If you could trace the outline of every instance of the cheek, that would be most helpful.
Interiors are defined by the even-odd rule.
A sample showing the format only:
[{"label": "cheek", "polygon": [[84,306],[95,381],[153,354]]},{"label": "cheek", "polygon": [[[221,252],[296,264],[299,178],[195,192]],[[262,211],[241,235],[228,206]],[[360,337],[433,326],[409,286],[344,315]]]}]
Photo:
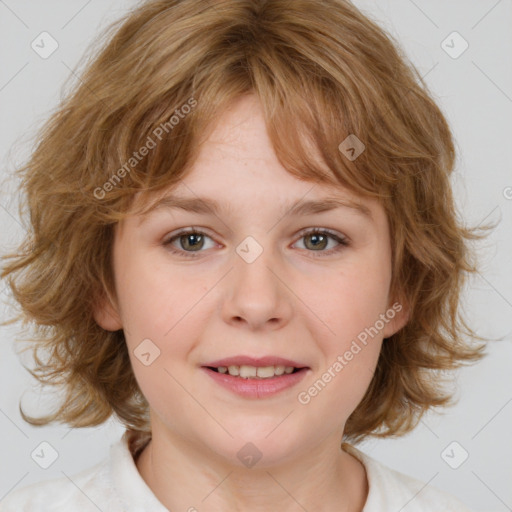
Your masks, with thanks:
[{"label": "cheek", "polygon": [[303,395],[304,401],[314,401],[316,407],[346,412],[348,416],[357,406],[363,397],[373,376],[382,345],[382,326],[380,315],[386,312],[390,277],[390,270],[384,258],[358,258],[338,272],[318,276],[317,286],[306,288],[301,292],[307,299],[304,317],[308,322],[308,328],[315,338],[323,357],[312,388]]},{"label": "cheek", "polygon": [[[307,297],[306,305],[317,315],[323,325],[323,330],[340,348],[367,328],[374,326],[380,314],[384,313],[388,304],[388,295],[390,280],[390,271],[384,266],[360,262],[346,267],[341,271],[327,273],[321,276],[315,287],[306,286],[302,292],[302,296]],[[308,317],[312,317],[311,312]]]},{"label": "cheek", "polygon": [[306,404],[307,415],[325,417],[324,411],[340,411],[329,418],[333,428],[339,420],[346,421],[361,401],[372,379],[382,346],[382,333],[378,322],[381,314],[385,312],[387,292],[385,287],[376,288],[375,282],[363,275],[352,273],[347,276],[341,276],[337,281],[331,280],[325,283],[324,294],[318,293],[314,296],[309,295],[308,304],[317,304],[310,308],[317,311],[321,321],[314,315],[305,315],[309,320],[309,329],[315,338],[318,349],[323,353],[320,365],[307,387],[300,389],[303,393],[298,399],[300,404]]},{"label": "cheek", "polygon": [[187,313],[203,294],[204,282],[194,282],[194,279],[186,279],[178,272],[169,273],[169,268],[164,267],[156,251],[153,256],[144,256],[132,247],[126,247],[119,255],[128,253],[129,257],[118,257],[117,287],[119,292],[121,314],[126,334],[132,344],[140,338],[154,338],[163,341],[169,337],[168,333],[186,317]]},{"label": "cheek", "polygon": [[[171,272],[157,258],[139,257],[137,251],[133,251],[128,258],[119,261],[119,278],[118,287],[124,332],[134,372],[144,394],[151,397],[154,390],[157,401],[160,392],[159,387],[164,383],[173,382],[166,370],[181,380],[183,370],[180,366],[201,338],[201,330],[205,324],[209,311],[205,310],[207,290],[214,285],[215,281],[211,276],[212,283],[205,283],[205,277],[189,273]],[[146,368],[145,363],[151,363]]]},{"label": "cheek", "polygon": [[167,287],[164,280],[155,280],[155,276],[148,272],[138,272],[127,273],[127,278],[119,287],[121,299],[120,303],[124,332],[133,344],[138,338],[160,338],[172,325],[174,305],[179,299],[176,289]]}]

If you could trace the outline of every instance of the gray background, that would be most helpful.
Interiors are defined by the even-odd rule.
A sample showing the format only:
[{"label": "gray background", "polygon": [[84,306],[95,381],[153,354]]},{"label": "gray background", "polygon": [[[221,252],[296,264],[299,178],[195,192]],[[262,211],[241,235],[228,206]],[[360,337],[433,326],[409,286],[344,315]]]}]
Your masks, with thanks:
[{"label": "gray background", "polygon": [[[409,57],[421,72],[450,122],[457,141],[459,156],[453,182],[459,207],[466,222],[473,226],[490,220],[501,220],[497,229],[481,248],[482,272],[473,279],[465,294],[464,310],[479,334],[485,337],[504,339],[490,344],[489,355],[483,362],[460,371],[456,378],[458,403],[455,407],[427,415],[411,435],[392,440],[371,440],[359,446],[362,450],[391,467],[453,494],[476,510],[501,512],[512,509],[512,444],[510,437],[512,418],[512,388],[510,370],[512,355],[512,171],[512,0],[358,0],[354,3],[398,39]],[[29,150],[25,143],[59,101],[63,85],[98,32],[137,2],[126,0],[52,1],[0,0],[0,179],[25,159]],[[122,427],[112,420],[99,428],[71,429],[65,426],[32,427],[23,421],[18,411],[19,400],[32,411],[43,411],[52,401],[51,394],[41,394],[30,376],[22,367],[14,351],[14,341],[18,333],[16,325],[0,329],[0,428],[1,432],[0,499],[13,489],[35,482],[64,475],[70,476],[104,459],[109,446],[122,434]],[[0,199],[1,251],[14,246],[23,233],[18,217],[15,185],[1,190]],[[48,59],[41,58],[31,47],[31,42],[43,31],[48,31],[60,46]],[[43,441],[50,442],[59,456],[48,469],[42,469],[30,456]],[[447,55],[440,43],[456,30],[470,45],[457,59]],[[470,456],[455,470],[446,461],[455,466],[464,453],[464,449]],[[1,299],[8,300],[4,282],[0,282]],[[7,307],[0,305],[0,318],[6,319]],[[452,450],[444,451],[454,440],[459,444]],[[460,41],[454,40],[452,52],[460,48]]]}]

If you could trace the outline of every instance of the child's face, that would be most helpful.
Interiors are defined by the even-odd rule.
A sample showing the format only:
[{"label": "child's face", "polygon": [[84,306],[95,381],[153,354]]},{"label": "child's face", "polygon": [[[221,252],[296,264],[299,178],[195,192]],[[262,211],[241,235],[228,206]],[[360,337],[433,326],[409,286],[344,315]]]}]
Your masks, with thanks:
[{"label": "child's face", "polygon": [[[172,194],[184,198],[207,198],[218,203],[220,211],[215,215],[161,207],[149,214],[141,225],[139,217],[131,217],[117,226],[114,245],[114,270],[118,303],[114,309],[99,308],[95,317],[105,329],[123,328],[136,378],[151,407],[153,435],[164,434],[213,452],[241,465],[236,453],[250,441],[264,454],[259,465],[322,447],[329,449],[339,445],[346,420],[361,400],[371,380],[384,336],[388,337],[405,324],[404,309],[398,314],[388,293],[391,279],[391,250],[388,223],[382,206],[376,201],[362,200],[344,190],[297,180],[280,165],[268,139],[259,105],[252,96],[236,103],[231,111],[224,114],[205,145],[195,166]],[[267,390],[258,398],[253,384],[245,396],[218,383],[218,375],[203,367],[209,363],[234,356],[287,358],[306,368],[299,376],[275,377],[275,383],[290,380],[293,386],[269,394],[269,381],[256,381]],[[370,210],[372,218],[346,207],[304,215],[290,212],[290,205],[300,200],[321,202],[328,196],[358,201]],[[350,246],[343,246],[333,238],[302,233],[315,228],[328,229],[340,238],[349,237]],[[181,229],[191,227],[206,234],[203,239],[183,236],[164,244]],[[318,391],[307,391],[319,380]]]}]

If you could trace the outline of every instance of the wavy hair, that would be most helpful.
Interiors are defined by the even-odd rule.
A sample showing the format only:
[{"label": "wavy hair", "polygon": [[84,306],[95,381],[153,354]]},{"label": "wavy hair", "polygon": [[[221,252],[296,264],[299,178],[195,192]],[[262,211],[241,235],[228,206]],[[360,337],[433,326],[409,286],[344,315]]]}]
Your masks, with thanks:
[{"label": "wavy hair", "polygon": [[[41,384],[62,387],[66,394],[56,410],[39,418],[26,415],[20,405],[21,417],[35,426],[57,421],[76,427],[99,425],[113,414],[128,428],[139,447],[150,438],[149,407],[134,377],[122,329],[111,333],[96,325],[92,308],[98,297],[115,297],[111,257],[114,226],[128,213],[137,192],[147,199],[179,182],[190,169],[202,143],[221,113],[242,95],[255,94],[261,102],[270,139],[281,164],[297,178],[344,187],[364,197],[378,198],[389,219],[392,244],[392,294],[409,306],[409,323],[383,343],[376,370],[365,396],[346,422],[344,438],[357,443],[368,435],[383,437],[408,433],[430,407],[450,404],[454,397],[440,378],[463,364],[475,362],[485,355],[485,346],[461,314],[461,296],[466,278],[478,268],[469,242],[484,237],[484,228],[466,228],[458,216],[450,182],[456,155],[451,129],[418,71],[401,50],[398,42],[347,0],[157,0],[142,3],[108,28],[98,41],[99,47],[80,72],[80,80],[72,86],[38,134],[36,145],[27,163],[16,171],[24,197],[20,215],[28,208],[29,230],[16,251],[3,257],[8,261],[2,272],[20,309],[17,319],[34,330],[30,345],[36,365],[30,372]],[[366,149],[354,160],[338,147],[350,135],[356,135]]]}]

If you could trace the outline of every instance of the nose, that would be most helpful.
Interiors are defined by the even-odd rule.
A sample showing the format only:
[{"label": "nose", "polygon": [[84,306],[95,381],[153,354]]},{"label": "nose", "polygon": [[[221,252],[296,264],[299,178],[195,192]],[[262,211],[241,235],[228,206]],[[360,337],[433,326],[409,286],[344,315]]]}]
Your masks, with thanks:
[{"label": "nose", "polygon": [[[233,254],[233,267],[226,277],[222,314],[224,321],[235,326],[244,326],[252,330],[272,330],[281,328],[289,322],[293,311],[292,302],[294,297],[284,267],[280,265],[270,249],[260,245],[261,249],[256,250],[254,240],[252,244],[244,246]],[[250,250],[244,252],[244,248]]]}]

